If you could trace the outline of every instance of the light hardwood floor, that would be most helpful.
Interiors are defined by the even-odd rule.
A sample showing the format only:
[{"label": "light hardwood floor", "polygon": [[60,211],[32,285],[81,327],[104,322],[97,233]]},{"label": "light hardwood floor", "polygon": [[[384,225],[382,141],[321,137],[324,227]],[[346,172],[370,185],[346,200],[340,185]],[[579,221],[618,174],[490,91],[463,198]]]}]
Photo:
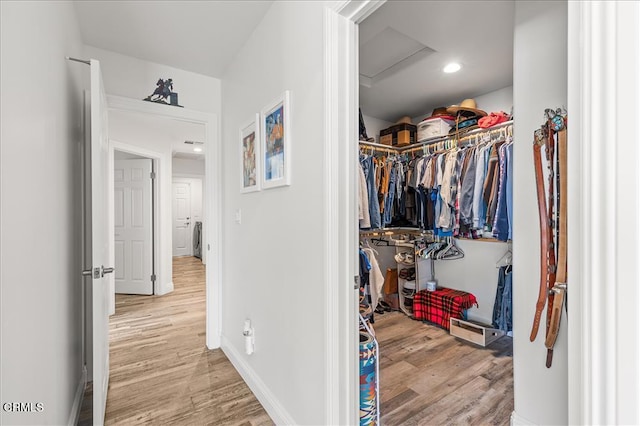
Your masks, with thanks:
[{"label": "light hardwood floor", "polygon": [[512,338],[505,336],[485,348],[480,347],[451,336],[446,330],[411,319],[399,312],[388,312],[381,315],[376,315],[374,327],[380,347],[380,365],[381,423],[385,425],[508,425],[513,406]]},{"label": "light hardwood floor", "polygon": [[264,425],[273,423],[265,411],[221,350],[208,350],[205,345],[205,269],[198,258],[190,257],[174,258],[173,269],[174,293],[161,296],[116,295],[116,313],[110,321],[110,382],[107,403],[105,425],[161,424],[166,425],[199,425],[204,424],[227,425]]}]

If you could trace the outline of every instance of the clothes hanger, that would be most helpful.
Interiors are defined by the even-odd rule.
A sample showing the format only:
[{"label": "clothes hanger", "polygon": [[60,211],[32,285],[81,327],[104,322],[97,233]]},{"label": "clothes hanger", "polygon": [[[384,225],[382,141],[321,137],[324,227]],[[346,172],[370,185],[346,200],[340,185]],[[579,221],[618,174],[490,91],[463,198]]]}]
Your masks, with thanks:
[{"label": "clothes hanger", "polygon": [[512,264],[512,251],[511,244],[509,243],[507,251],[496,263],[496,268],[498,268],[506,266],[511,266]]}]

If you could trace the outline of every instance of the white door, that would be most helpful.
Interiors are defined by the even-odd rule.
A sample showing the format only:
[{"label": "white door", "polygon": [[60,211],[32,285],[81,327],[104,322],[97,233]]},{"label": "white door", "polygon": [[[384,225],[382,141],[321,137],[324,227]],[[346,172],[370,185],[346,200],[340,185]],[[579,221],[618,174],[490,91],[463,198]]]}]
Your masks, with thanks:
[{"label": "white door", "polygon": [[109,304],[114,295],[109,286],[108,274],[113,272],[113,268],[110,264],[109,241],[110,236],[108,231],[106,210],[108,189],[108,133],[107,106],[99,61],[91,59],[90,125],[91,129],[89,146],[90,152],[91,224],[91,261],[92,269],[88,271],[91,278],[92,306],[92,367],[93,389],[93,424],[103,424],[105,413],[109,375]]},{"label": "white door", "polygon": [[152,167],[152,159],[131,159],[127,160],[115,160],[114,165],[114,225],[115,233],[114,237],[115,261],[115,293],[121,293],[149,295],[153,294],[152,270],[152,179],[151,175]]},{"label": "white door", "polygon": [[192,256],[192,239],[191,216],[191,191],[190,184],[186,183],[173,183],[173,256]]}]

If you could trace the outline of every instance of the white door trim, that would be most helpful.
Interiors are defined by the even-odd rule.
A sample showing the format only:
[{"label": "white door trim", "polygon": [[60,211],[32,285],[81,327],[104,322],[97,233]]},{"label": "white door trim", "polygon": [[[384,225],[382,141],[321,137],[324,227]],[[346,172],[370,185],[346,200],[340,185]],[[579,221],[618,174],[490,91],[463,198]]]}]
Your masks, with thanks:
[{"label": "white door trim", "polygon": [[[116,96],[107,96],[110,110],[133,112],[204,125],[205,129],[205,187],[208,193],[204,198],[206,203],[203,214],[203,233],[207,238],[207,246],[202,248],[207,250],[208,266],[206,270],[206,344],[209,349],[220,348],[222,315],[221,286],[224,266],[221,261],[222,240],[222,222],[222,167],[221,160],[222,156],[220,143],[219,117],[215,114],[156,104],[148,102]],[[165,170],[171,170],[170,159],[166,159],[169,167]],[[171,174],[164,180],[171,183]],[[168,246],[171,247],[171,237]]]},{"label": "white door trim", "polygon": [[363,20],[384,3],[384,1],[353,1],[337,2],[325,10],[324,28],[325,86],[325,114],[324,129],[326,140],[324,157],[325,169],[325,268],[327,275],[324,295],[326,310],[325,338],[327,379],[325,392],[326,398],[326,424],[359,424],[358,315],[358,300],[354,280],[358,270],[357,248],[358,244],[356,167],[358,156],[358,37],[356,24]]},{"label": "white door trim", "polygon": [[636,78],[640,73],[640,5],[636,2],[593,1],[589,2],[569,2],[569,87],[568,100],[569,122],[569,247],[569,311],[568,326],[569,348],[569,424],[640,424],[640,323],[636,309],[640,304],[640,227],[636,219],[640,205],[640,131],[636,124],[640,121],[640,109],[636,102],[640,95],[640,84]]}]

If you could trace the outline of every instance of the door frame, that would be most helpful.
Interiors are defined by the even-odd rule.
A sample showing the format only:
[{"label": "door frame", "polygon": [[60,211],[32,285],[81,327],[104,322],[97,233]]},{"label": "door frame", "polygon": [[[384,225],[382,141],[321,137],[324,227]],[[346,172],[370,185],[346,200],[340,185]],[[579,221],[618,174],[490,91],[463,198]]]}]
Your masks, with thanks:
[{"label": "door frame", "polygon": [[[635,422],[640,418],[640,407],[632,403],[640,399],[640,345],[640,323],[634,315],[640,300],[640,292],[635,287],[640,277],[640,267],[636,261],[640,253],[640,226],[635,224],[627,230],[622,226],[610,227],[621,217],[625,217],[625,207],[640,205],[640,173],[634,165],[640,164],[640,150],[632,144],[640,138],[640,130],[629,117],[638,116],[639,109],[635,101],[640,95],[640,85],[635,76],[640,72],[637,23],[640,19],[640,6],[621,2],[594,1],[590,2],[568,2],[568,68],[569,144],[572,153],[569,160],[569,246],[577,248],[569,252],[569,275],[576,286],[572,288],[573,311],[568,322],[569,385],[568,416],[569,424]],[[355,156],[357,152],[357,118],[358,66],[355,53],[358,48],[357,25],[385,2],[376,0],[341,0],[325,8],[324,72],[325,78],[325,217],[325,250],[327,278],[325,287],[326,349],[326,424],[358,424],[358,388],[356,324],[357,311],[353,287],[344,284],[353,282],[356,270],[354,257],[357,250]],[[604,191],[592,191],[592,175],[617,182],[623,179],[625,170],[634,170],[635,191],[615,191],[607,196]],[[602,283],[608,280],[611,289],[611,295],[604,291]],[[622,149],[628,149],[636,155],[625,156]],[[617,153],[604,156],[604,161],[597,153]],[[615,232],[615,241],[610,243],[611,232]],[[524,420],[511,417],[514,424]],[[599,302],[598,296],[603,296],[606,302]],[[623,324],[627,331],[619,332]]]},{"label": "door frame", "polygon": [[[205,275],[206,285],[206,346],[210,349],[220,348],[222,312],[221,285],[224,266],[221,261],[222,239],[222,173],[220,135],[219,118],[216,114],[157,104],[118,96],[107,95],[109,110],[144,114],[159,118],[163,118],[203,125],[205,129],[205,176],[204,185],[209,193],[205,197],[205,205],[203,213],[203,235],[208,243],[205,248],[208,264]],[[169,183],[167,191],[159,190],[158,204],[162,206],[160,198],[166,193],[170,196],[172,176],[171,158],[162,153],[157,176],[158,187],[164,186],[161,182]],[[156,271],[163,271],[164,277],[168,276],[171,281],[171,255],[169,261],[159,256]],[[160,239],[160,253],[171,253],[171,234]],[[159,230],[171,230],[170,221],[163,217],[168,213],[157,212],[160,217]]]},{"label": "door frame", "polygon": [[[109,144],[109,184],[108,201],[110,208],[114,208],[114,196],[115,184],[114,179],[115,157],[115,151],[138,155],[146,158],[152,160],[152,169],[156,174],[156,179],[152,186],[152,273],[156,273],[156,280],[153,284],[153,295],[160,295],[165,294],[173,290],[171,277],[167,282],[158,265],[161,254],[161,247],[160,243],[163,233],[158,212],[161,210],[159,206],[160,192],[158,183],[160,170],[166,170],[167,165],[165,155],[133,145],[110,139]],[[110,214],[108,218],[109,233],[114,237],[115,231],[114,215]],[[162,287],[162,283],[171,283]],[[115,244],[112,245],[115,250]],[[112,313],[115,313],[115,307]]]}]

